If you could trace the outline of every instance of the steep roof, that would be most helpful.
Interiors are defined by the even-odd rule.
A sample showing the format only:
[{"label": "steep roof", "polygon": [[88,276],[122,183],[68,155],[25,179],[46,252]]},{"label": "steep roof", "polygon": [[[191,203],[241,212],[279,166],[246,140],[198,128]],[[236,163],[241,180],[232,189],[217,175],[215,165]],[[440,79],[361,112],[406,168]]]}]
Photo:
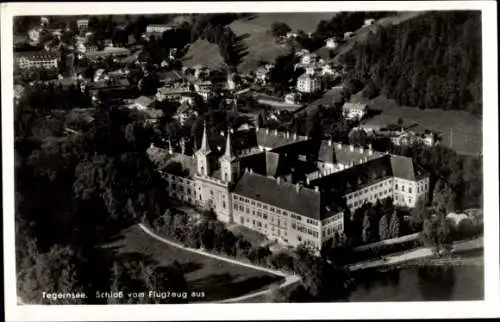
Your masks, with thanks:
[{"label": "steep roof", "polygon": [[256,173],[245,172],[237,182],[234,188],[234,193],[268,204],[315,219],[319,220],[321,216],[320,209],[320,193],[310,189],[302,187],[297,191],[296,185],[284,182],[278,183],[277,179],[267,177]]},{"label": "steep roof", "polygon": [[275,130],[271,130],[259,128],[255,130],[257,142],[257,145],[272,149],[302,141],[307,140],[307,137],[298,135],[296,137],[292,134],[288,134],[281,132],[276,132]]},{"label": "steep roof", "polygon": [[319,186],[322,191],[341,197],[346,194],[360,189],[390,177],[393,175],[390,161],[391,155],[383,155],[385,156],[359,164],[342,171],[336,172],[330,175],[320,177],[311,181],[310,185],[315,186]]},{"label": "steep roof", "polygon": [[146,96],[141,96],[134,100],[135,105],[136,104],[140,104],[139,105],[147,107],[151,105],[154,101],[154,100]]},{"label": "steep roof", "polygon": [[147,149],[147,154],[150,160],[157,166],[160,171],[165,171],[173,174],[180,175],[183,171],[185,176],[193,177],[196,172],[196,160],[191,156],[179,153],[175,153],[169,154],[167,149],[163,149],[155,146],[152,146]]},{"label": "steep roof", "polygon": [[362,103],[348,102],[343,105],[342,109],[349,109],[349,110],[353,109],[358,110],[365,109],[367,108],[367,104]]},{"label": "steep roof", "polygon": [[362,153],[359,148],[354,148],[353,152],[350,150],[350,146],[337,143],[333,142],[330,144],[325,140],[321,142],[318,153],[318,160],[321,161],[331,163],[339,163],[348,164],[351,162],[357,163],[360,160],[365,158],[372,159],[377,158],[383,155],[381,152],[372,150],[372,155],[369,154],[369,150],[365,148]]},{"label": "steep roof", "polygon": [[41,60],[54,59],[58,59],[59,55],[55,52],[41,51],[30,51],[28,52],[15,52],[14,54],[14,58],[24,58],[36,60],[43,59]]},{"label": "steep roof", "polygon": [[426,172],[421,167],[414,165],[412,159],[408,157],[386,154],[378,158],[370,160],[368,162],[359,164],[342,171],[341,171],[309,181],[311,186],[319,186],[320,190],[334,194],[340,197],[346,194],[360,189],[391,177],[401,178],[414,181],[422,178],[426,176]]},{"label": "steep roof", "polygon": [[400,178],[413,181],[418,180],[425,176],[425,172],[420,166],[414,165],[412,159],[404,156],[392,155],[391,158],[391,165],[394,177]]}]

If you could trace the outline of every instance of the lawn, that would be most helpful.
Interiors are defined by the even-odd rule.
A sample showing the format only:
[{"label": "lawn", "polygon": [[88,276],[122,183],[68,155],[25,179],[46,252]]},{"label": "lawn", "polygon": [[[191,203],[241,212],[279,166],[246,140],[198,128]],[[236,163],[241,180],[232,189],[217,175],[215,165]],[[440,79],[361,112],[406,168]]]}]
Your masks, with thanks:
[{"label": "lawn", "polygon": [[364,102],[368,104],[371,109],[381,110],[383,112],[367,121],[371,124],[375,124],[386,125],[388,120],[397,120],[400,116],[405,122],[414,123],[422,128],[438,132],[442,135],[442,145],[453,148],[457,153],[464,154],[474,155],[482,152],[482,119],[463,111],[439,110],[423,110],[413,107],[400,106],[393,101],[381,96],[368,100],[359,95],[353,96],[353,101]]},{"label": "lawn", "polygon": [[[306,32],[313,32],[320,20],[331,18],[336,13],[329,13],[322,12],[318,13],[257,13],[250,17],[239,19],[228,25],[241,40],[245,53],[239,68],[240,72],[247,73],[256,69],[260,61],[274,62],[275,58],[289,52],[289,48],[278,45],[269,31],[271,26],[275,22],[283,22],[289,25],[292,30],[302,30]],[[204,40],[197,40],[190,48],[185,57],[185,66],[190,67],[199,64],[214,68],[220,67],[222,60],[217,46]]]},{"label": "lawn", "polygon": [[216,69],[220,68],[223,63],[223,60],[220,54],[219,48],[216,44],[212,44],[206,40],[199,39],[190,45],[188,50],[186,54],[183,59],[183,65],[187,67],[193,67],[197,65],[201,65],[212,69]]},{"label": "lawn", "polygon": [[274,38],[269,32],[272,24],[276,22],[282,22],[287,24],[293,31],[302,30],[305,32],[313,32],[320,21],[330,19],[335,13],[322,12],[316,13],[312,12],[304,13],[285,13],[258,13],[251,17],[237,20],[230,24],[230,27],[236,35],[242,37],[242,41],[248,52],[239,67],[240,71],[245,73],[257,69],[259,61],[274,62],[275,58],[281,55],[288,53],[289,49],[276,44]]},{"label": "lawn", "polygon": [[225,262],[183,250],[163,243],[154,239],[145,233],[137,226],[132,226],[121,231],[121,238],[104,246],[114,250],[118,256],[123,255],[140,254],[150,258],[156,261],[162,266],[166,266],[170,265],[176,261],[181,265],[185,273],[185,277],[191,290],[200,292],[204,290],[206,297],[201,301],[215,301],[239,296],[262,289],[272,283],[278,283],[282,278],[260,271]]}]

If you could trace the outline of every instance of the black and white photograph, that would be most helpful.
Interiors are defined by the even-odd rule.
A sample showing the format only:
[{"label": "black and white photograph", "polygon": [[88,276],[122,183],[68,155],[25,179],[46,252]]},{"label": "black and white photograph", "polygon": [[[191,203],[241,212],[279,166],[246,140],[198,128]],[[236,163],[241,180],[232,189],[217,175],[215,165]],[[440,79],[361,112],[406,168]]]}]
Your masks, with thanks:
[{"label": "black and white photograph", "polygon": [[[419,302],[419,308],[397,313],[400,317],[426,315],[426,304],[436,309],[455,302],[455,314],[472,303],[486,315],[500,299],[498,253],[498,125],[496,29],[496,3],[487,1],[453,2],[406,6],[401,2],[361,4],[354,2],[284,3],[220,2],[176,3],[104,3],[102,11],[93,3],[18,3],[13,11],[2,7],[2,116],[4,216],[6,279],[5,299],[11,304],[12,320],[28,320],[36,317],[21,310],[65,310],[51,320],[83,318],[70,310],[104,320],[101,310],[122,308],[121,318],[141,316],[124,309],[137,307],[147,313],[176,308],[175,317],[190,316],[197,304],[219,304],[209,311],[232,310],[220,319],[250,310],[251,317],[270,308],[258,304],[283,303],[272,315],[280,319],[279,312],[311,310],[302,303],[323,303],[324,316],[332,316],[338,305],[356,304],[348,314],[366,316],[365,309],[389,318],[399,304]],[[213,312],[197,316],[217,319]],[[237,304],[253,304],[243,310]]]}]

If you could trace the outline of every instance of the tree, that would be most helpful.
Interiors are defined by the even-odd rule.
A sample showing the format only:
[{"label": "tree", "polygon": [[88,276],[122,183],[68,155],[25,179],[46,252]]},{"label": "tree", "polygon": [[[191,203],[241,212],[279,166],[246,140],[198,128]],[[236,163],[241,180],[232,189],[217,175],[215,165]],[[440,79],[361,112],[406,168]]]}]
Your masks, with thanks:
[{"label": "tree", "polygon": [[373,238],[372,233],[371,221],[368,215],[366,213],[363,218],[362,231],[362,239],[364,243],[367,243],[371,242]]},{"label": "tree", "polygon": [[400,236],[400,220],[398,215],[396,211],[394,211],[391,217],[389,225],[389,237],[392,238],[396,238]]},{"label": "tree", "polygon": [[381,218],[379,222],[379,236],[381,241],[389,238],[389,225],[388,221],[387,216],[385,213]]},{"label": "tree", "polygon": [[417,201],[414,208],[411,211],[411,213],[410,222],[414,230],[419,230],[422,228],[423,222],[429,215],[427,207],[425,198],[424,197],[420,197]]},{"label": "tree", "polygon": [[57,299],[57,302],[41,295],[44,293],[48,294],[61,293],[78,293],[83,291],[83,287],[79,283],[78,269],[77,264],[80,260],[77,253],[71,247],[55,245],[47,253],[40,253],[36,248],[36,242],[31,242],[29,248],[29,257],[26,257],[17,274],[18,282],[18,296],[20,296],[24,303],[35,304],[83,304],[85,299]]},{"label": "tree", "polygon": [[287,24],[280,22],[276,22],[271,25],[271,32],[274,37],[280,37],[286,35],[291,29]]},{"label": "tree", "polygon": [[438,214],[424,220],[422,235],[423,240],[426,245],[430,246],[435,254],[440,254],[447,251],[451,248],[452,242],[452,225],[446,218],[443,214]]}]

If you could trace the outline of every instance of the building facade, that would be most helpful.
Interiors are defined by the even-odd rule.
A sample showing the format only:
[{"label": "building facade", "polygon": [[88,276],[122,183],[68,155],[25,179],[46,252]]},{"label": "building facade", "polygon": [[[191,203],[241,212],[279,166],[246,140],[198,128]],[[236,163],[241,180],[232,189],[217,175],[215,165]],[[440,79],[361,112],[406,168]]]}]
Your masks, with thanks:
[{"label": "building facade", "polygon": [[173,27],[163,24],[151,24],[146,27],[146,32],[149,33],[162,33],[169,30],[173,29]]},{"label": "building facade", "polygon": [[87,29],[88,27],[89,19],[78,19],[77,21],[77,25],[78,29]]},{"label": "building facade", "polygon": [[306,73],[302,75],[297,79],[297,89],[299,92],[306,93],[315,93],[321,91],[322,87],[322,82],[321,78],[314,75],[309,75]]},{"label": "building facade", "polygon": [[410,158],[395,156],[368,149],[355,148],[324,140],[313,158],[310,150],[313,145],[308,137],[256,128],[248,131],[249,135],[255,134],[255,144],[251,147],[234,149],[231,131],[227,132],[225,149],[211,149],[206,127],[204,127],[199,149],[191,156],[169,150],[167,155],[158,159],[181,164],[184,173],[174,172],[165,167],[162,173],[168,185],[170,196],[186,203],[199,207],[213,210],[221,222],[239,224],[261,233],[271,240],[287,246],[295,247],[303,243],[319,252],[323,243],[344,230],[346,216],[365,203],[392,197],[398,205],[413,207],[418,197],[427,197],[429,184],[427,174],[414,166]]},{"label": "building facade", "polygon": [[59,57],[56,53],[42,51],[40,52],[29,52],[15,53],[15,61],[17,65],[20,69],[57,69],[58,65],[58,61]]},{"label": "building facade", "polygon": [[368,112],[368,108],[366,104],[358,103],[345,103],[342,108],[342,111],[344,118],[349,119],[355,119],[359,120],[363,118],[367,113]]}]

